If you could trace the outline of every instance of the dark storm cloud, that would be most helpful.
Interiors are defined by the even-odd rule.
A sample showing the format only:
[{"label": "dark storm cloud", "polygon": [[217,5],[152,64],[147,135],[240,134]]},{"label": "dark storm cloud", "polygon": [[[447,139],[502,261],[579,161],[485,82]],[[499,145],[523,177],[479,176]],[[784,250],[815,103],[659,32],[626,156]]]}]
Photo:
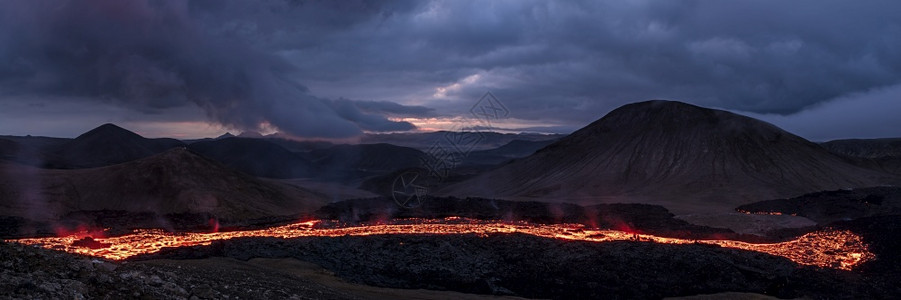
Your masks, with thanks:
[{"label": "dark storm cloud", "polygon": [[[412,124],[401,122],[397,122],[386,120],[383,115],[378,113],[384,113],[388,110],[393,110],[392,115],[408,114],[412,112],[422,112],[424,107],[407,107],[394,103],[386,102],[364,101],[358,102],[345,99],[339,99],[330,102],[330,106],[343,118],[349,120],[353,120],[361,129],[372,131],[407,131],[415,128]],[[426,113],[429,110],[425,109]]]},{"label": "dark storm cloud", "polygon": [[[146,112],[197,103],[216,121],[247,128],[266,122],[297,135],[348,136],[363,130],[402,130],[412,125],[389,121],[387,117],[462,116],[488,90],[510,108],[510,117],[532,121],[535,126],[582,126],[624,103],[653,99],[675,99],[702,105],[761,114],[814,120],[819,106],[839,100],[852,103],[878,91],[901,85],[901,25],[897,17],[901,2],[892,1],[327,1],[156,1],[14,2],[4,5],[0,44],[0,88],[5,93],[49,93],[98,97]],[[885,120],[900,129],[901,120]]]},{"label": "dark storm cloud", "polygon": [[409,116],[413,117],[422,116],[429,116],[434,112],[433,108],[422,106],[409,106],[387,101],[353,101],[345,99],[339,99],[334,102],[348,103],[354,105],[357,109],[369,113],[377,113],[398,116]]},{"label": "dark storm cloud", "polygon": [[[211,2],[149,1],[37,1],[5,3],[2,9],[2,29],[0,35],[0,87],[6,95],[51,95],[62,101],[71,97],[91,97],[146,112],[152,112],[191,104],[202,107],[213,120],[242,129],[256,129],[264,123],[295,136],[344,137],[360,134],[361,130],[408,130],[414,128],[410,123],[389,121],[383,116],[361,112],[355,105],[345,105],[312,95],[307,88],[286,77],[297,69],[267,49],[256,47],[254,37],[221,30],[233,26],[220,17],[205,15],[216,13],[218,4]],[[344,20],[333,20],[326,16],[319,18],[310,18],[312,24],[324,20],[319,26],[340,28]],[[362,7],[358,19],[378,12],[378,8]],[[349,2],[336,8],[352,10],[356,7]],[[281,5],[297,6],[301,3],[272,2]],[[260,9],[277,9],[260,5]]]},{"label": "dark storm cloud", "polygon": [[898,113],[901,112],[901,84],[890,88],[880,89],[862,94],[849,95],[824,104],[815,106],[790,116],[739,112],[767,121],[791,132],[799,134],[811,140],[819,142],[837,139],[860,138],[876,138],[899,137]]},{"label": "dark storm cloud", "polygon": [[[353,83],[357,87],[373,89],[396,85],[397,78],[405,78],[410,85],[397,85],[394,94],[413,94],[431,101],[423,102],[442,111],[457,109],[462,112],[489,89],[510,107],[515,118],[540,120],[578,120],[583,125],[621,104],[655,98],[674,99],[710,106],[762,113],[791,114],[846,95],[862,93],[899,84],[901,75],[901,27],[895,13],[901,9],[901,3],[893,1],[858,2],[840,1],[572,1],[433,1],[405,12],[342,31],[339,39],[309,47],[297,47],[284,52],[286,57],[302,67],[322,71],[315,74],[302,74],[303,79],[321,83],[316,87],[341,87],[331,82]],[[430,99],[433,88],[452,85],[475,73],[481,75],[480,80],[458,86],[446,93],[448,99]]]}]

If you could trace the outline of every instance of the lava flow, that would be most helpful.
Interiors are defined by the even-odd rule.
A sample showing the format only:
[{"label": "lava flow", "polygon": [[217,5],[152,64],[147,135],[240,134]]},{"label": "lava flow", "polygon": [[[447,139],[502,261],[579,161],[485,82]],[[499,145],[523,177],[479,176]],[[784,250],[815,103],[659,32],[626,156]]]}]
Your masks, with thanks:
[{"label": "lava flow", "polygon": [[320,221],[310,221],[263,229],[207,233],[172,233],[159,230],[137,230],[127,235],[112,237],[99,237],[89,243],[95,246],[85,246],[84,239],[78,235],[10,240],[19,243],[116,260],[124,259],[137,255],[159,252],[162,248],[208,245],[214,241],[245,237],[268,237],[281,238],[357,236],[398,234],[430,234],[434,235],[457,234],[475,234],[484,236],[494,234],[522,233],[547,238],[582,241],[599,242],[626,240],[673,244],[688,244],[697,243],[718,245],[722,247],[754,251],[785,257],[799,264],[848,270],[875,258],[861,238],[850,231],[828,230],[812,232],[790,241],[776,243],[758,244],[729,240],[696,240],[660,237],[651,235],[629,233],[624,231],[589,229],[580,224],[540,224],[525,222],[510,222],[475,220],[452,217],[444,219],[403,219],[390,224],[373,224],[358,226],[339,227],[323,226]]}]

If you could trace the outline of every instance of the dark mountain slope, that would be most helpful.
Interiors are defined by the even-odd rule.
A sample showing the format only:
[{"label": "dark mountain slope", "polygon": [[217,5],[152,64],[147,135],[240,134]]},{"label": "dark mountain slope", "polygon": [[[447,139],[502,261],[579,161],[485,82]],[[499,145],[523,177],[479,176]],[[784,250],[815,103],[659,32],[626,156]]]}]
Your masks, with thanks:
[{"label": "dark mountain slope", "polygon": [[182,148],[176,148],[154,156],[122,164],[99,168],[71,170],[55,170],[41,169],[9,163],[0,163],[0,215],[17,216],[35,220],[50,220],[74,211],[119,210],[134,212],[151,212],[159,214],[178,213],[211,213],[219,218],[235,220],[294,214],[314,210],[326,202],[323,196],[289,185],[255,178],[232,170],[214,161],[202,157]]},{"label": "dark mountain slope", "polygon": [[59,168],[86,168],[106,166],[131,161],[157,154],[172,148],[185,146],[183,142],[169,138],[149,139],[112,124],[104,124],[79,136],[73,140],[67,142],[56,147],[53,152],[57,158],[49,160],[48,167]]},{"label": "dark mountain slope", "polygon": [[821,190],[871,186],[899,182],[898,178],[885,173],[857,166],[813,143],[761,121],[724,111],[709,109],[674,101],[648,101],[622,106],[599,120],[525,158],[444,189],[443,194],[505,198],[522,198],[546,201],[568,201],[586,204],[604,202],[639,202],[663,205],[677,213],[701,211],[728,211],[738,205],[763,199],[783,198]]},{"label": "dark mountain slope", "polygon": [[58,161],[59,159],[52,153],[54,148],[60,146],[71,139],[41,137],[23,136],[0,136],[0,160],[10,161],[33,166],[44,166],[47,161]]},{"label": "dark mountain slope", "polygon": [[739,206],[737,210],[749,213],[768,214],[776,213],[802,216],[822,224],[826,224],[837,221],[858,219],[868,217],[890,215],[901,215],[901,187],[873,187],[866,188],[816,192],[788,199],[778,199],[762,201]]},{"label": "dark mountain slope", "polygon": [[298,178],[311,176],[313,172],[313,167],[310,161],[280,146],[263,139],[237,138],[233,137],[193,143],[188,148],[206,157],[213,159],[238,170],[256,176],[272,178]]},{"label": "dark mountain slope", "polygon": [[549,145],[555,142],[555,140],[534,141],[522,140],[514,140],[504,145],[494,149],[474,151],[470,152],[463,160],[463,165],[495,165],[503,163],[512,159],[525,157],[531,155],[536,151]]},{"label": "dark mountain slope", "polygon": [[11,160],[17,155],[20,150],[20,145],[13,141],[5,139],[0,138],[0,160]]},{"label": "dark mountain slope", "polygon": [[822,146],[831,152],[854,159],[860,165],[898,175],[901,175],[901,138],[884,138],[882,139],[854,139],[838,140],[821,143]]},{"label": "dark mountain slope", "polygon": [[342,180],[352,180],[374,175],[382,175],[400,169],[420,166],[427,154],[416,149],[381,143],[383,144],[362,144],[352,145],[344,144],[325,149],[311,150],[309,154],[320,173],[319,176],[323,178]]},{"label": "dark mountain slope", "polygon": [[837,140],[821,143],[822,146],[831,152],[852,157],[869,158],[896,157],[901,157],[901,138],[885,138],[883,139],[853,139]]}]

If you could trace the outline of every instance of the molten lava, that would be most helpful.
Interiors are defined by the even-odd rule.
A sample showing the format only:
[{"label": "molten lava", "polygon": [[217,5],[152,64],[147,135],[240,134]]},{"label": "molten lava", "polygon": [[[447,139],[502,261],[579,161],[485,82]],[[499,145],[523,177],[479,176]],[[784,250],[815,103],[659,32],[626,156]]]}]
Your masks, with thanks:
[{"label": "molten lava", "polygon": [[178,247],[208,245],[214,241],[245,237],[268,237],[281,238],[357,236],[399,234],[426,234],[435,235],[458,234],[474,234],[483,236],[494,234],[522,233],[547,238],[595,242],[627,240],[671,244],[689,244],[696,243],[718,245],[722,247],[761,252],[788,258],[799,264],[848,270],[875,258],[861,237],[849,231],[827,230],[808,233],[794,240],[778,243],[758,244],[729,240],[695,240],[661,237],[615,230],[603,230],[589,229],[580,224],[540,224],[525,222],[508,222],[475,220],[452,217],[444,219],[401,219],[389,224],[371,224],[359,226],[325,226],[319,221],[310,221],[256,230],[203,233],[172,233],[159,230],[137,230],[127,235],[112,237],[95,237],[95,245],[109,245],[105,247],[85,247],[81,241],[84,236],[76,234],[58,237],[17,239],[10,241],[19,243],[116,260],[124,259],[141,254],[155,253],[166,247]]}]

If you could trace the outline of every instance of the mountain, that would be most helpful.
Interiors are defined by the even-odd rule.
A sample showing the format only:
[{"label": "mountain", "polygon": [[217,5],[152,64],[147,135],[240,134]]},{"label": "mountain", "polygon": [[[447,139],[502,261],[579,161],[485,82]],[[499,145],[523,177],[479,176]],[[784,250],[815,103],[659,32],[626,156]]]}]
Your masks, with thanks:
[{"label": "mountain", "polygon": [[589,125],[525,158],[517,160],[441,190],[441,194],[498,198],[529,199],[557,202],[573,202],[585,204],[619,202],[636,202],[662,205],[677,213],[689,213],[701,211],[726,212],[741,204],[767,199],[782,198],[823,190],[897,183],[901,180],[894,176],[855,165],[847,159],[834,155],[818,145],[762,121],[720,110],[709,109],[675,101],[648,101],[622,106]]},{"label": "mountain", "polygon": [[13,161],[19,163],[35,166],[44,166],[46,161],[57,161],[60,159],[53,154],[53,149],[71,140],[72,139],[42,137],[24,136],[0,136],[0,160]]},{"label": "mountain", "polygon": [[472,134],[478,134],[477,138],[468,138],[475,141],[471,150],[487,150],[500,147],[515,140],[534,141],[540,141],[555,140],[560,138],[564,135],[554,134],[520,133],[518,134],[487,131],[437,131],[435,132],[411,133],[364,134],[359,141],[363,144],[369,144],[386,143],[394,145],[424,150],[428,149],[436,144],[443,144],[448,143],[450,139],[458,138],[461,133],[465,135]]},{"label": "mountain", "polygon": [[278,145],[263,139],[234,137],[208,141],[196,142],[186,147],[205,157],[213,159],[240,171],[256,176],[272,178],[298,178],[311,176],[313,172],[313,167],[310,161]]},{"label": "mountain", "polygon": [[549,145],[557,140],[542,140],[538,141],[520,140],[514,140],[497,148],[486,150],[473,151],[467,154],[463,160],[463,165],[472,165],[491,166],[503,163],[512,159],[525,157],[531,155],[536,151]]},{"label": "mountain", "polygon": [[858,139],[836,140],[819,144],[831,152],[852,157],[868,158],[901,157],[901,138],[888,138],[884,139]]},{"label": "mountain", "polygon": [[853,139],[837,140],[821,143],[822,146],[831,152],[852,157],[869,158],[901,157],[901,138],[885,138],[881,139]]},{"label": "mountain", "polygon": [[215,138],[216,140],[221,139],[232,138],[236,136],[230,133],[231,132],[227,132]]},{"label": "mountain", "polygon": [[881,158],[876,160],[877,168],[886,172],[897,175],[901,176],[901,156],[897,156],[895,157],[889,157]]},{"label": "mountain", "polygon": [[880,170],[897,175],[901,175],[901,138],[885,138],[881,139],[851,139],[830,141],[821,144],[823,147],[832,152],[856,160],[858,165]]},{"label": "mountain", "polygon": [[151,212],[159,214],[182,213],[209,213],[221,219],[236,220],[295,214],[314,210],[326,202],[325,197],[291,185],[255,178],[233,170],[219,163],[205,158],[179,147],[153,156],[121,164],[99,168],[70,170],[42,169],[11,163],[0,163],[0,215],[21,217],[33,220],[51,220],[75,211],[119,210],[133,212]]},{"label": "mountain", "polygon": [[802,216],[822,224],[827,224],[837,221],[858,219],[868,217],[890,215],[901,215],[901,187],[870,187],[872,188],[848,189],[811,193],[788,199],[778,199],[756,202],[739,206],[737,210],[748,213],[765,214],[779,213],[781,214]]},{"label": "mountain", "polygon": [[[514,140],[495,149],[472,151],[462,156],[462,161],[446,171],[441,178],[430,178],[430,185],[436,188],[440,185],[445,185],[470,178],[475,175],[498,166],[511,160],[528,156],[540,149],[556,141],[554,140],[541,140],[537,141],[523,140]],[[411,162],[408,166],[394,169],[391,173],[376,174],[376,176],[371,176],[360,182],[359,189],[385,196],[390,196],[392,192],[392,186],[396,178],[404,173],[411,172],[422,174],[432,174],[423,163],[415,164]]]},{"label": "mountain", "polygon": [[420,166],[427,155],[423,152],[415,149],[381,143],[379,144],[358,144],[354,145],[346,144],[338,145],[324,149],[311,150],[309,154],[318,170],[320,178],[338,180],[355,180],[369,176],[385,174],[400,169]]},{"label": "mountain", "polygon": [[2,139],[14,142],[24,147],[29,148],[35,149],[42,150],[50,149],[61,145],[72,140],[73,139],[35,136],[27,135],[29,136],[13,136],[5,135],[0,137]]},{"label": "mountain", "polygon": [[148,139],[113,124],[104,124],[54,148],[53,153],[57,157],[48,161],[48,167],[59,168],[86,168],[106,166],[131,161],[157,154],[172,148],[185,146],[183,142],[168,138]]}]

